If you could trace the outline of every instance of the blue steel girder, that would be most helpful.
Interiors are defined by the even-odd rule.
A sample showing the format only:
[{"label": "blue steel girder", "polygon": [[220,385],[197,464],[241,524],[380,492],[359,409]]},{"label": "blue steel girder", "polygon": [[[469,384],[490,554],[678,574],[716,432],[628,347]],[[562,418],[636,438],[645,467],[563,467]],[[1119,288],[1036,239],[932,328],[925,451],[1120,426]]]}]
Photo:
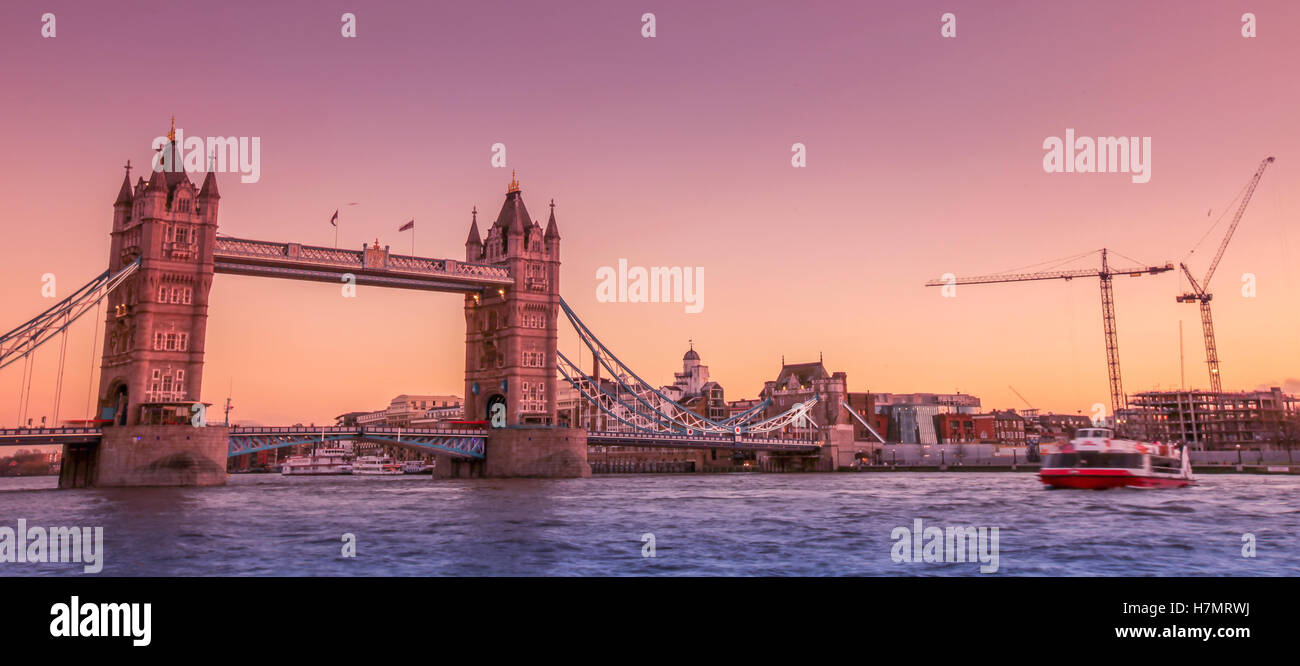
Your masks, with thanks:
[{"label": "blue steel girder", "polygon": [[232,433],[229,438],[228,457],[231,457],[303,444],[307,444],[356,440],[355,436],[339,435],[332,435],[322,438],[319,434],[311,435],[276,435],[236,434]]},{"label": "blue steel girder", "polygon": [[346,441],[365,441],[406,447],[422,451],[473,459],[483,459],[487,432],[475,430],[408,429],[390,427],[354,427],[252,427],[232,428],[228,453],[230,457],[298,445]]},{"label": "blue steel girder", "polygon": [[356,439],[366,441],[394,445],[476,459],[483,459],[486,436],[478,437],[448,436],[416,435],[399,438],[368,435]]}]

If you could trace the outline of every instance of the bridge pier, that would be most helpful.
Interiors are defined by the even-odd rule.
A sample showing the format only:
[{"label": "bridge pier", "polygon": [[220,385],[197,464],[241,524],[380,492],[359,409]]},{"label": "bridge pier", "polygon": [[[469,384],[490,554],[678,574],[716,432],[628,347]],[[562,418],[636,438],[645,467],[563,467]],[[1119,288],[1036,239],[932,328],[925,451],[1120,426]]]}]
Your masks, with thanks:
[{"label": "bridge pier", "polygon": [[59,488],[131,486],[212,486],[226,484],[226,465],[229,437],[228,427],[220,426],[196,427],[168,425],[105,426],[99,445],[71,444],[64,446],[64,466],[60,471]]},{"label": "bridge pier", "polygon": [[759,461],[761,471],[771,473],[805,473],[821,471],[823,460],[820,454],[812,454],[770,453],[765,456],[761,456]]},{"label": "bridge pier", "polygon": [[530,477],[539,478],[588,478],[592,474],[587,459],[587,435],[585,429],[561,427],[508,427],[504,428],[489,428],[485,449],[484,476],[494,478]]},{"label": "bridge pier", "polygon": [[63,445],[58,487],[61,489],[89,487],[93,485],[96,462],[99,447],[99,443],[77,443]]},{"label": "bridge pier", "polygon": [[470,460],[444,455],[434,455],[436,463],[433,472],[434,479],[459,478],[482,478],[484,463],[478,460]]},{"label": "bridge pier", "polygon": [[856,451],[854,439],[854,430],[851,425],[842,424],[822,427],[823,441],[820,460],[818,464],[818,471],[833,472],[843,468],[851,467],[855,459]]}]

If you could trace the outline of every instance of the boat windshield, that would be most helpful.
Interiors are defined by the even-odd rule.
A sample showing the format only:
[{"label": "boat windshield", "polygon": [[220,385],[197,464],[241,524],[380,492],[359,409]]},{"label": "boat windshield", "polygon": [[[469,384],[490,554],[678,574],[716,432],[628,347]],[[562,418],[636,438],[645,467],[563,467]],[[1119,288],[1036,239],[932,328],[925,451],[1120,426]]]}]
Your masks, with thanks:
[{"label": "boat windshield", "polygon": [[1108,438],[1112,437],[1112,433],[1109,429],[1097,428],[1090,429],[1082,429],[1077,432],[1077,437],[1082,438]]},{"label": "boat windshield", "polygon": [[1142,455],[1135,453],[1116,453],[1087,451],[1089,452],[1058,453],[1048,455],[1043,464],[1043,468],[1112,468],[1137,469],[1143,466]]}]

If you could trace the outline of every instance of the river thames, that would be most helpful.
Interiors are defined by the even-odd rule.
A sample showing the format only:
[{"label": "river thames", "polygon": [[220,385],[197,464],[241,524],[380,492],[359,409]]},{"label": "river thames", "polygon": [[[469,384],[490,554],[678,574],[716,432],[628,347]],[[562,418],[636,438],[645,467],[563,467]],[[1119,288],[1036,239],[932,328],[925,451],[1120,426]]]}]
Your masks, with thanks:
[{"label": "river thames", "polygon": [[[978,562],[895,562],[891,557],[894,528],[913,526],[999,528],[997,576],[1300,576],[1300,476],[1202,475],[1197,486],[1178,490],[1048,491],[1029,473],[841,473],[833,474],[636,475],[567,480],[432,480],[429,476],[287,478],[270,474],[233,475],[225,487],[54,490],[55,477],[0,479],[0,526],[16,529],[19,518],[31,526],[103,526],[103,576],[363,576],[822,575],[980,575]],[[0,562],[0,575],[82,575],[80,564]],[[342,557],[343,534],[355,535],[356,558]],[[1254,535],[1255,558],[1242,556],[1245,534]],[[653,535],[654,557],[644,557],[646,534]]]}]

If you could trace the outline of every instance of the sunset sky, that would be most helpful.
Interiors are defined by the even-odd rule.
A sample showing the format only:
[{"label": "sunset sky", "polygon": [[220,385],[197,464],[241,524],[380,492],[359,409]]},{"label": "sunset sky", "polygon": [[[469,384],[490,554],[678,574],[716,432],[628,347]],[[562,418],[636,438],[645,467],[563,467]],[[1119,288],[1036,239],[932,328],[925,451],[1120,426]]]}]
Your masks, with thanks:
[{"label": "sunset sky", "polygon": [[[1202,277],[1232,215],[1229,206],[1265,155],[1275,155],[1211,285],[1225,389],[1283,386],[1300,392],[1300,81],[1300,2],[923,2],[714,3],[600,1],[553,3],[194,3],[8,2],[0,13],[1,115],[0,330],[11,329],[52,304],[40,294],[42,274],[56,274],[60,298],[106,268],[113,203],[126,161],[143,166],[172,114],[187,135],[261,137],[261,180],[250,184],[219,174],[221,234],[333,246],[330,214],[341,207],[340,246],[375,241],[407,254],[412,238],[396,228],[414,217],[416,254],[461,259],[472,207],[494,220],[514,168],[531,214],[544,223],[551,197],[563,237],[561,292],[601,339],[650,382],[670,383],[690,339],[730,399],[753,397],[782,363],[824,359],[829,370],[847,372],[850,391],[975,393],[987,408],[1024,407],[1009,385],[1042,409],[1073,413],[1109,401],[1096,279],[961,287],[951,300],[922,284],[930,278],[1005,272],[1108,247],[1146,264],[1186,261]],[[331,285],[221,275],[212,288],[203,400],[221,405],[233,385],[235,421],[325,423],[344,411],[382,408],[398,393],[463,393],[464,318],[459,295],[364,288],[351,300]],[[1207,386],[1198,308],[1173,301],[1187,286],[1177,273],[1115,280],[1124,387],[1128,393],[1179,385],[1178,321],[1183,321],[1187,384]],[[1045,174],[1043,141],[1069,128],[1081,136],[1152,137],[1152,179],[1136,185],[1127,174]],[[705,308],[687,315],[682,304],[598,303],[595,272],[622,259],[634,266],[704,267]],[[89,315],[70,333],[62,419],[84,414],[89,366],[100,364]],[[58,341],[38,350],[30,416],[51,415]],[[0,425],[15,423],[22,362],[0,371]],[[940,15],[956,13],[957,38],[940,37]],[[357,38],[340,36],[342,12],[357,14]],[[1258,37],[1241,37],[1241,14],[1257,15]],[[491,167],[491,145],[506,144],[508,168]],[[791,144],[807,146],[807,168],[791,167]],[[56,14],[57,37],[39,36],[44,12]],[[641,37],[644,12],[656,16],[656,37]],[[576,336],[561,327],[561,351],[577,352]],[[1245,273],[1256,276],[1257,297],[1240,294]]]}]

